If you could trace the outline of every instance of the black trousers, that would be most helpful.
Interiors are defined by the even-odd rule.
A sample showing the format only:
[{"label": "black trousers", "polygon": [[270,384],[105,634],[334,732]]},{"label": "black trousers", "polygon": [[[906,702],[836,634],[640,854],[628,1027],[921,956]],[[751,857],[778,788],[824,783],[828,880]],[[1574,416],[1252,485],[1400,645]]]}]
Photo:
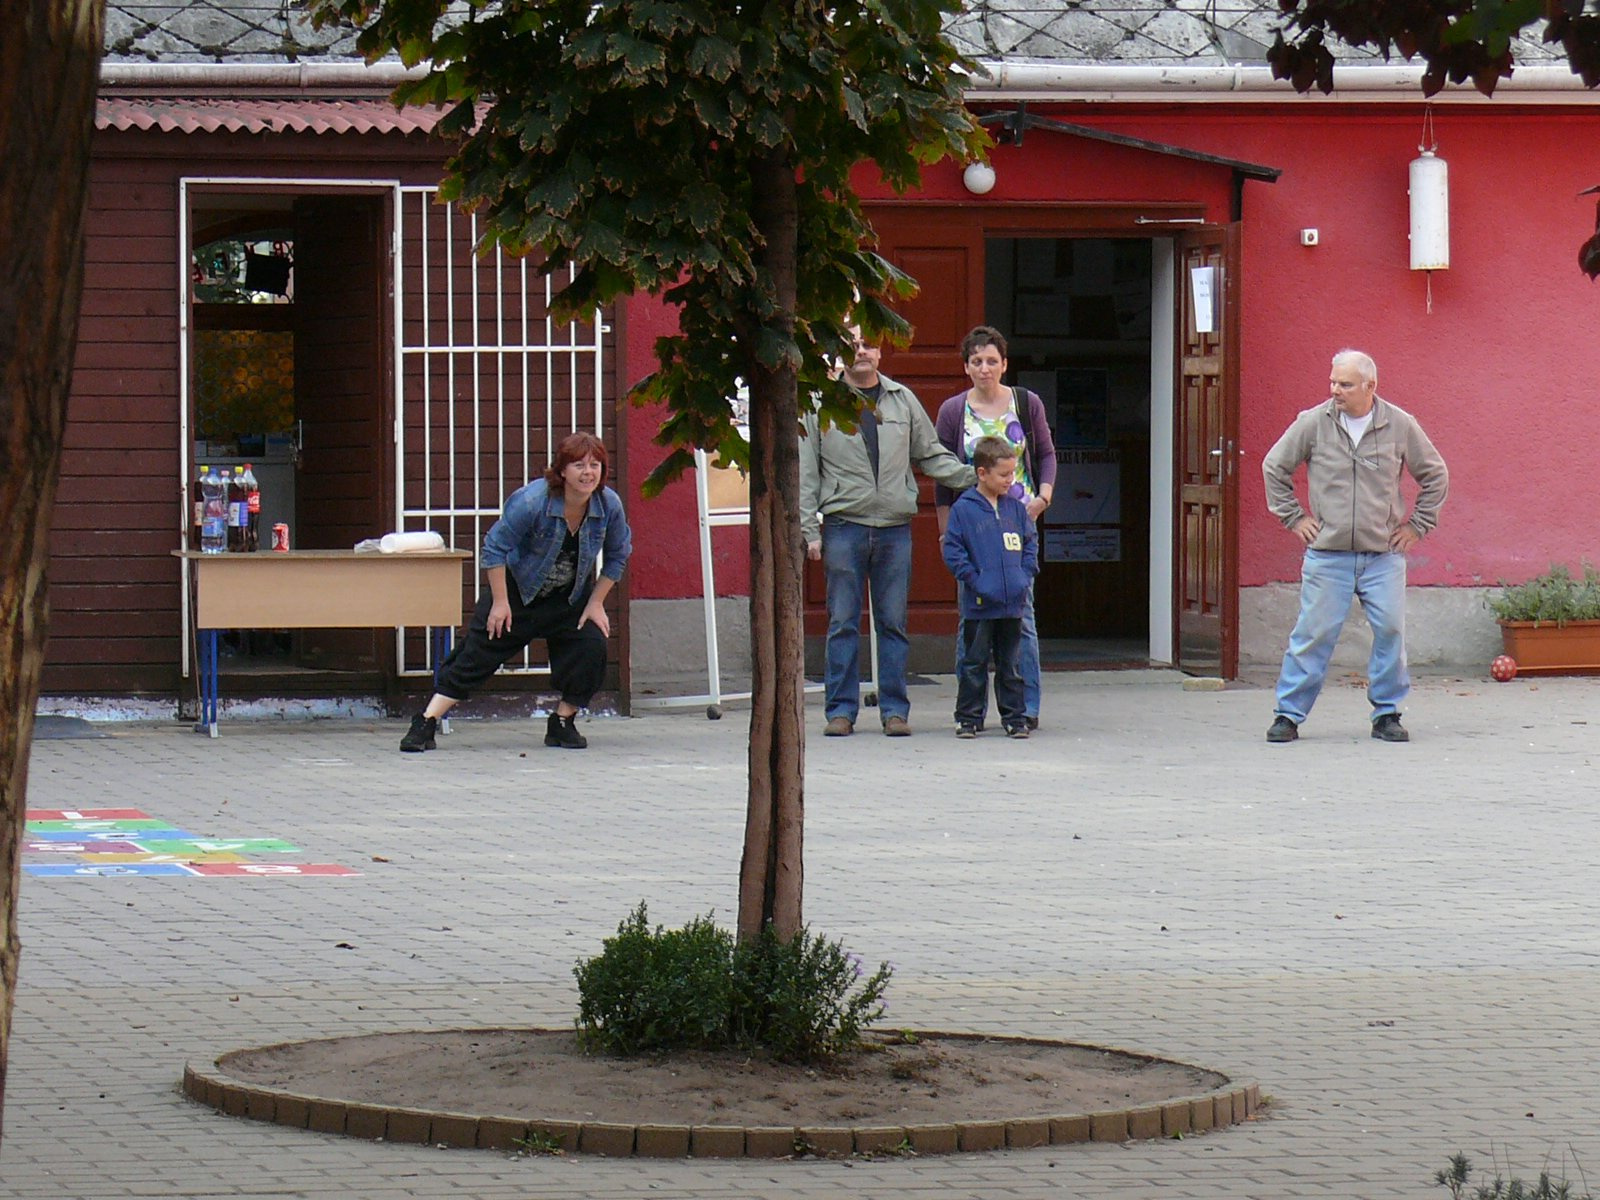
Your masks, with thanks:
[{"label": "black trousers", "polygon": [[606,660],[606,637],[591,622],[579,630],[576,626],[589,593],[575,606],[569,604],[566,591],[536,599],[532,604],[525,604],[513,579],[507,574],[507,588],[512,616],[510,630],[498,637],[490,637],[486,626],[494,598],[486,587],[481,594],[462,639],[442,665],[437,691],[454,700],[462,700],[537,637],[545,640],[549,649],[552,681],[562,700],[579,708],[585,707],[603,682]]},{"label": "black trousers", "polygon": [[958,692],[955,718],[958,724],[981,725],[987,704],[990,661],[994,661],[994,697],[1006,730],[1024,721],[1023,685],[1019,669],[1022,618],[993,618],[988,619],[966,619],[962,621],[963,652],[958,667]]}]

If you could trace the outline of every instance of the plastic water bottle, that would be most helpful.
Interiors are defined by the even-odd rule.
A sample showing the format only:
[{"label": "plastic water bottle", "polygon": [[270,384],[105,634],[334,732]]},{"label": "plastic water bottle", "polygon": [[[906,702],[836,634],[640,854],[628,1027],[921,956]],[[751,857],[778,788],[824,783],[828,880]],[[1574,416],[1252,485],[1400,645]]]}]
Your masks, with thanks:
[{"label": "plastic water bottle", "polygon": [[246,511],[244,549],[250,553],[259,550],[259,532],[261,499],[258,481],[253,472],[253,465],[248,463],[244,465],[243,480],[246,497]]},{"label": "plastic water bottle", "polygon": [[227,483],[215,467],[210,467],[201,481],[203,512],[201,531],[201,549],[203,553],[218,554],[226,552],[228,545]]}]

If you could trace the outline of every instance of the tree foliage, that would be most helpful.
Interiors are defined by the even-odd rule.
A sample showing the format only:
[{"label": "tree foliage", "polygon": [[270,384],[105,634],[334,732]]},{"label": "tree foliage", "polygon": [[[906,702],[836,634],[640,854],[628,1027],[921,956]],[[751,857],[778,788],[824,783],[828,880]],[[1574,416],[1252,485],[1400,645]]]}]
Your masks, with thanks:
[{"label": "tree foliage", "polygon": [[1543,21],[1543,41],[1560,45],[1572,69],[1589,88],[1600,86],[1600,11],[1591,0],[1278,0],[1290,38],[1281,29],[1267,56],[1275,77],[1288,80],[1302,93],[1315,87],[1326,94],[1333,90],[1334,55],[1327,45],[1330,35],[1352,46],[1375,48],[1387,59],[1396,54],[1407,60],[1419,57],[1427,64],[1422,81],[1424,95],[1433,96],[1448,83],[1470,83],[1485,95],[1491,95],[1500,80],[1511,76],[1515,65],[1512,41],[1530,26]]},{"label": "tree foliage", "polygon": [[[647,495],[689,466],[696,446],[750,472],[752,692],[747,813],[739,892],[739,936],[746,942],[770,932],[784,942],[802,932],[804,729],[798,447],[800,413],[815,406],[831,421],[853,421],[860,400],[828,376],[831,360],[849,350],[845,323],[853,318],[870,334],[903,340],[909,330],[888,304],[914,284],[879,256],[850,176],[869,162],[894,189],[914,187],[924,163],[979,153],[985,139],[962,103],[963,62],[941,32],[956,0],[466,0],[310,0],[317,21],[346,20],[362,26],[359,45],[369,57],[396,50],[407,64],[430,63],[428,74],[398,91],[398,100],[449,108],[441,128],[460,138],[443,194],[486,214],[485,242],[577,272],[556,303],[557,316],[577,317],[612,299],[640,292],[659,294],[678,308],[679,332],[657,340],[658,369],[634,390],[635,399],[667,409],[657,440],[672,449],[646,483]],[[749,442],[740,435],[729,400],[741,379],[750,385]]]},{"label": "tree foliage", "polygon": [[[399,89],[397,100],[450,108],[442,130],[462,137],[443,194],[487,213],[486,239],[516,254],[540,252],[551,270],[576,264],[577,279],[558,299],[558,315],[572,317],[631,292],[658,293],[680,308],[680,332],[657,343],[660,368],[635,391],[639,402],[664,402],[671,411],[657,439],[674,449],[651,479],[652,491],[691,464],[691,446],[717,449],[725,461],[747,465],[747,448],[730,421],[728,399],[757,366],[794,368],[803,405],[815,398],[834,419],[850,419],[854,406],[847,391],[827,378],[828,360],[847,349],[843,326],[851,307],[868,330],[903,340],[908,328],[885,302],[910,291],[912,282],[871,251],[871,232],[849,179],[852,167],[871,161],[898,190],[917,185],[921,164],[977,152],[982,140],[961,104],[961,61],[940,30],[958,0],[753,0],[557,0],[504,3],[471,0],[464,18],[444,0],[313,0],[318,22],[341,19],[363,26],[359,46],[369,57],[396,50],[407,64],[432,63],[430,74]],[[765,238],[755,216],[754,163],[774,156],[796,177],[798,224],[795,313],[786,314],[756,252]]]}]

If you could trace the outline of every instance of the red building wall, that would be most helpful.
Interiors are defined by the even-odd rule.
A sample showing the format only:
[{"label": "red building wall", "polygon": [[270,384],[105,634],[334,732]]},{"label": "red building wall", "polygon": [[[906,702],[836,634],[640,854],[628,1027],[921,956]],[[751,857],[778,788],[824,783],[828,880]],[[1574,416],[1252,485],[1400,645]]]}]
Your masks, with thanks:
[{"label": "red building wall", "polygon": [[[1245,587],[1298,579],[1300,553],[1265,509],[1260,459],[1297,412],[1325,398],[1329,356],[1344,345],[1365,349],[1379,362],[1379,393],[1418,416],[1452,467],[1452,489],[1440,527],[1412,556],[1412,585],[1474,585],[1524,577],[1555,561],[1596,554],[1591,526],[1600,505],[1600,474],[1590,467],[1600,373],[1600,291],[1576,270],[1576,249],[1590,229],[1588,203],[1575,194],[1600,180],[1600,104],[1537,108],[1495,100],[1439,105],[1434,120],[1439,155],[1450,167],[1451,269],[1432,274],[1433,312],[1427,312],[1427,276],[1409,271],[1407,169],[1421,142],[1422,105],[1360,105],[1297,97],[1282,105],[1032,106],[1063,120],[1283,169],[1277,183],[1245,183],[1241,371],[1240,584]],[[1035,129],[1020,146],[994,149],[998,186],[981,200],[965,193],[954,164],[931,168],[916,199],[993,203],[1203,199],[1215,221],[1229,215],[1225,171]],[[637,510],[649,533],[638,541],[633,595],[643,598],[683,597],[700,592],[692,486],[682,483]],[[627,374],[635,380],[649,370],[651,339],[671,321],[658,304],[640,299],[630,305]],[[634,485],[661,457],[647,410],[629,418]],[[719,531],[718,592],[743,590],[742,534]],[[1318,246],[1300,245],[1302,228],[1319,229]]]},{"label": "red building wall", "polygon": [[[676,599],[701,596],[702,584],[695,485],[692,475],[685,475],[653,499],[643,499],[639,486],[668,452],[653,441],[665,416],[660,407],[629,407],[626,417],[628,478],[622,481],[621,494],[635,532],[634,547],[628,569],[632,599]],[[648,297],[637,297],[628,302],[623,341],[626,386],[631,388],[655,369],[654,343],[657,338],[676,332],[676,317],[668,307]],[[712,539],[717,595],[749,594],[749,542],[747,529],[735,526],[715,528]]]}]

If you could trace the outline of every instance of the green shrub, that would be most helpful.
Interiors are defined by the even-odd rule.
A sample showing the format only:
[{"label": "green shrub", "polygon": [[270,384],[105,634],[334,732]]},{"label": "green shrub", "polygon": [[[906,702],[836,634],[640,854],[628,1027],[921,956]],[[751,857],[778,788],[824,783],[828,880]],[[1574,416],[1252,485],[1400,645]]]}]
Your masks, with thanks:
[{"label": "green shrub", "polygon": [[743,946],[715,926],[710,915],[693,919],[681,930],[651,929],[643,901],[604,943],[601,954],[574,966],[580,997],[578,1031],[585,1047],[626,1056],[656,1050],[733,1048],[764,1052],[783,1061],[814,1062],[847,1052],[858,1045],[863,1030],[884,1015],[883,995],[893,971],[886,962],[868,978],[858,957],[845,951],[841,944],[803,930],[785,944],[768,930]]},{"label": "green shrub", "polygon": [[778,940],[769,929],[735,950],[732,1025],[736,1042],[763,1048],[781,1060],[807,1062],[831,1057],[856,1048],[863,1030],[887,1012],[882,999],[893,970],[885,962],[868,978],[858,956],[845,952],[841,944],[803,930],[787,943]]},{"label": "green shrub", "polygon": [[574,967],[580,998],[578,1027],[585,1045],[625,1056],[656,1050],[721,1047],[727,1044],[732,977],[733,937],[716,927],[710,917],[696,918],[681,930],[650,929],[644,902],[619,925],[616,937],[605,939],[602,954]]},{"label": "green shrub", "polygon": [[1570,621],[1600,619],[1600,570],[1586,562],[1582,564],[1582,578],[1574,576],[1565,564],[1552,564],[1549,570],[1520,584],[1511,585],[1501,584],[1501,593],[1488,599],[1489,608],[1498,620],[1532,621],[1538,624],[1552,623],[1560,627]]}]

